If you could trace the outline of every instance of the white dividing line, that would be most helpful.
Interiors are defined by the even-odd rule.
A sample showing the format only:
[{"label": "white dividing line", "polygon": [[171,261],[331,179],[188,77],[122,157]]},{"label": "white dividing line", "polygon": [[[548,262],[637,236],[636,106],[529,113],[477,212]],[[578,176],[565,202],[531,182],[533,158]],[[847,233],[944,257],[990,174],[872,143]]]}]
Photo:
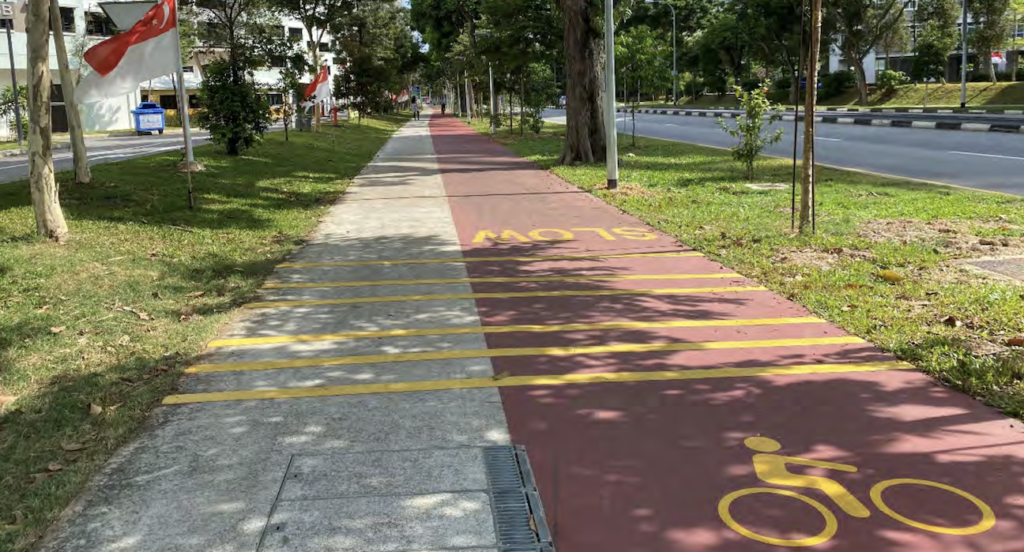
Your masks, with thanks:
[{"label": "white dividing line", "polygon": [[819,140],[832,141],[843,141],[840,139],[834,138],[830,138],[818,136],[814,137]]},{"label": "white dividing line", "polygon": [[987,154],[968,152],[955,151],[951,151],[948,153],[956,154],[976,156],[986,157],[1007,159],[1024,161],[1024,157],[1002,156],[1004,155]]}]

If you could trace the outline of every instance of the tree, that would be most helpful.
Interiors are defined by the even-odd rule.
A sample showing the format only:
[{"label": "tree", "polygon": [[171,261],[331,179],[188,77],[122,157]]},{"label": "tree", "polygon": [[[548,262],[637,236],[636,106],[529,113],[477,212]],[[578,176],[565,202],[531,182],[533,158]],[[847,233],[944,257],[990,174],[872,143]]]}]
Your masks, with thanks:
[{"label": "tree", "polygon": [[606,138],[601,103],[602,94],[600,73],[602,30],[600,2],[596,0],[558,0],[563,16],[563,34],[566,72],[567,124],[564,150],[559,160],[559,164],[592,163],[605,157]]},{"label": "tree", "polygon": [[799,224],[799,232],[806,232],[811,221],[811,208],[815,201],[815,179],[813,148],[815,138],[814,117],[816,106],[819,57],[822,22],[822,0],[811,0],[811,19],[809,53],[809,57],[807,61],[807,91],[805,101],[805,105],[801,189]]},{"label": "tree", "polygon": [[[665,41],[658,38],[648,27],[634,26],[623,32],[616,39],[616,68],[619,74],[617,80],[628,94],[635,94],[638,103],[641,86],[646,85],[650,88],[658,89],[672,83],[664,71]],[[634,111],[633,147],[635,144],[635,109]]]},{"label": "tree", "polygon": [[49,0],[52,33],[57,56],[59,72],[61,80],[61,88],[68,120],[70,139],[72,148],[75,173],[75,183],[80,184],[88,184],[91,180],[91,172],[89,166],[81,117],[75,97],[75,88],[76,84],[71,73],[67,51],[62,30],[62,23],[57,0]]},{"label": "tree", "polygon": [[990,55],[997,51],[1004,45],[1007,32],[1007,20],[1005,16],[1009,8],[1009,0],[968,0],[968,9],[974,24],[974,30],[968,36],[969,42],[972,46],[979,61],[978,67],[980,72],[987,73],[992,83],[996,81],[995,68]]},{"label": "tree", "polygon": [[[300,21],[310,39],[307,46],[310,61],[309,72],[311,78],[315,79],[321,69],[319,46],[331,24],[340,27],[355,8],[355,0],[268,0],[275,6],[286,14]],[[314,116],[316,132],[320,131],[321,119],[318,102],[314,107]]]},{"label": "tree", "polygon": [[50,3],[43,1],[29,2],[27,18],[27,38],[29,85],[29,171],[31,198],[35,215],[37,234],[62,244],[68,236],[68,228],[59,201],[58,189],[55,181],[52,154],[51,112],[50,93],[52,83],[49,66],[49,43]]},{"label": "tree", "polygon": [[801,29],[803,4],[802,0],[743,0],[740,15],[753,23],[745,26],[750,30],[748,37],[758,55],[765,63],[774,67],[782,67],[790,79],[789,102],[794,105],[799,101],[799,90],[800,86],[798,66],[801,59],[806,59],[807,47],[810,35],[805,29]]},{"label": "tree", "polygon": [[1010,38],[1007,42],[1008,52],[1008,68],[1011,77],[1011,81],[1016,81],[1016,75],[1019,65],[1020,52],[1018,48],[1018,33],[1024,26],[1024,0],[1010,0],[1007,12],[1007,28]]},{"label": "tree", "polygon": [[868,100],[866,74],[863,61],[871,51],[876,50],[883,37],[892,32],[893,27],[904,24],[903,7],[903,0],[840,0],[832,4],[836,16],[837,30],[839,34],[838,47],[848,61],[853,65],[857,80],[857,86],[860,105],[866,105]]},{"label": "tree", "polygon": [[880,37],[878,47],[885,55],[885,70],[895,70],[891,65],[891,53],[896,52],[904,53],[909,49],[910,43],[910,38],[906,21],[904,10],[900,9],[897,16],[898,20],[885,34]]},{"label": "tree", "polygon": [[0,95],[0,118],[7,118],[10,133],[15,136],[18,132],[15,105],[22,115],[21,121],[22,125],[21,133],[23,137],[27,135],[28,122],[25,116],[28,110],[28,94],[27,87],[19,84],[16,98],[12,85],[6,85]]},{"label": "tree", "polygon": [[912,67],[912,77],[918,82],[930,79],[936,79],[944,83],[949,54],[956,48],[960,40],[960,32],[958,23],[960,11],[958,0],[920,0],[915,18],[919,22],[923,22],[916,38],[914,46],[915,56]]},{"label": "tree", "polygon": [[761,152],[769,146],[781,140],[783,131],[781,128],[771,132],[766,128],[781,119],[781,115],[778,111],[778,106],[773,106],[767,97],[769,82],[764,80],[759,87],[747,93],[740,86],[734,89],[744,111],[743,115],[737,119],[735,128],[728,125],[721,117],[718,121],[720,126],[731,136],[739,139],[738,144],[731,149],[733,158],[743,163],[747,180],[753,182],[755,163]]}]

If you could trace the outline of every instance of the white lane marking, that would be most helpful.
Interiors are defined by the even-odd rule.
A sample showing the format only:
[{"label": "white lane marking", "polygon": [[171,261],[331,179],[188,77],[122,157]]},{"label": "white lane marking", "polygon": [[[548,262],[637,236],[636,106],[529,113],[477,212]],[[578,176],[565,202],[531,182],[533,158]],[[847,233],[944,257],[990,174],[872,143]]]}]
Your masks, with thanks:
[{"label": "white lane marking", "polygon": [[834,138],[830,138],[818,136],[814,137],[819,140],[832,141],[843,141],[840,139]]},{"label": "white lane marking", "polygon": [[1005,156],[1003,155],[987,154],[968,152],[955,151],[951,151],[948,153],[956,154],[976,156],[996,158],[1009,159],[1016,160],[1020,160],[1024,161],[1024,157]]}]

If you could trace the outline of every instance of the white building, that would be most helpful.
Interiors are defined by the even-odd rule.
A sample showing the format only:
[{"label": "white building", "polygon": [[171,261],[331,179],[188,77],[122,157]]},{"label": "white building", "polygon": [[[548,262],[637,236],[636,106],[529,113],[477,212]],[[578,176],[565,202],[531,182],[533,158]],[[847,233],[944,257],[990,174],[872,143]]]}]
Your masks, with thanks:
[{"label": "white building", "polygon": [[[139,90],[121,97],[80,106],[85,131],[107,131],[133,129],[134,123],[131,111],[143,100],[158,102],[164,109],[178,109],[174,78],[169,75],[140,84]],[[59,0],[65,42],[68,50],[70,67],[76,78],[82,64],[81,55],[88,47],[115,34],[118,30],[99,7],[97,0]],[[27,80],[27,44],[24,1],[17,3],[14,20],[0,20],[0,89],[11,85],[11,70],[7,39],[3,34],[10,25],[14,59],[14,69],[18,84],[25,87]],[[51,37],[50,46],[50,64],[54,86],[51,96],[53,111],[52,119],[54,132],[67,131],[67,117],[62,97],[55,47]],[[192,55],[193,64],[183,66],[191,106],[195,107],[196,92],[201,83],[201,67],[209,54],[196,53]],[[256,72],[256,81],[267,87],[270,104],[275,105],[283,104],[283,96],[278,89],[280,77],[278,69],[268,68]],[[280,33],[306,46],[311,44],[311,38],[298,21],[282,18]],[[321,63],[335,66],[329,38],[327,34],[318,47],[321,53]],[[12,139],[12,125],[7,121],[0,120],[0,138]]]},{"label": "white building", "polygon": [[[924,26],[924,21],[918,21],[915,14],[917,4],[917,0],[909,0],[905,7],[905,17],[907,29],[909,52],[889,52],[875,51],[870,52],[864,61],[864,65],[867,82],[873,84],[876,80],[876,75],[887,69],[887,64],[891,65],[892,69],[902,71],[910,75],[912,62],[914,57],[913,50],[918,31]],[[833,46],[829,56],[828,64],[829,72],[848,70],[854,68],[842,55],[838,48]],[[946,70],[946,81],[960,81],[961,51],[959,47],[950,56]],[[1007,70],[1007,52],[1002,52],[1003,61],[996,64],[995,70],[1000,71]],[[1020,43],[1020,48],[1024,49],[1024,27],[1015,30]],[[968,48],[968,64],[976,64],[974,52]],[[969,34],[973,31],[974,24],[969,15],[967,25]],[[957,27],[961,28],[962,17],[957,18]]]}]

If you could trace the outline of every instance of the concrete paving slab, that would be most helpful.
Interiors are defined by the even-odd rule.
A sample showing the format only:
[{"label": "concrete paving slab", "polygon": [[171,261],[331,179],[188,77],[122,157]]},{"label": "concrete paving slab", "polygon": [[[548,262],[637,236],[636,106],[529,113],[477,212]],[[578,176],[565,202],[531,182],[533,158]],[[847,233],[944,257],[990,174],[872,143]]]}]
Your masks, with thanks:
[{"label": "concrete paving slab", "polygon": [[260,296],[256,301],[277,301],[374,297],[451,294],[472,293],[467,284],[415,284],[413,285],[392,285],[357,287],[334,287],[312,288],[278,289],[265,289],[260,291]]},{"label": "concrete paving slab", "polygon": [[376,495],[421,494],[461,491],[486,491],[487,480],[483,462],[483,450],[479,448],[445,449],[372,452],[337,455],[313,456],[298,456],[294,458],[281,491],[280,500],[285,501]]},{"label": "concrete paving slab", "polygon": [[182,393],[199,393],[232,391],[242,389],[274,389],[417,381],[488,377],[494,374],[490,359],[453,359],[440,361],[419,361],[405,362],[400,365],[379,363],[344,366],[334,366],[241,372],[223,372],[196,374],[184,378],[180,385]]},{"label": "concrete paving slab", "polygon": [[281,502],[273,515],[260,552],[392,552],[422,549],[442,549],[481,547],[497,544],[488,494],[479,492],[371,497],[306,501]]},{"label": "concrete paving slab", "polygon": [[[213,349],[203,355],[201,362],[205,364],[274,360],[315,358],[404,353],[410,352],[476,349],[484,348],[484,340],[481,334],[460,335],[416,336],[303,342],[260,345],[221,347]],[[401,366],[383,367],[386,373]]]}]

